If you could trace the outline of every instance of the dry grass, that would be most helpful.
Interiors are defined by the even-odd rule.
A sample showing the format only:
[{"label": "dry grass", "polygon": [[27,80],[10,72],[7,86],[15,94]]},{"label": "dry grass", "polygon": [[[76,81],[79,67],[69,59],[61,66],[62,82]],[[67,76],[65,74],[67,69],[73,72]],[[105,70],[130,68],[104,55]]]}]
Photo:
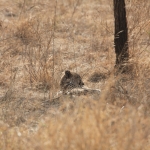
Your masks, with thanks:
[{"label": "dry grass", "polygon": [[[113,4],[108,0],[77,0],[66,0],[60,1],[50,0],[10,0],[0,0],[0,84],[0,149],[36,149],[41,150],[52,149],[54,150],[59,149],[63,150],[68,149],[83,150],[81,149],[124,150],[149,150],[150,148],[150,100],[149,102],[150,94],[150,52],[149,48],[150,42],[150,25],[149,16],[150,4],[148,0],[142,0],[126,1],[127,7],[127,14],[129,30],[130,67],[131,69],[128,74],[114,76],[114,70],[115,56],[113,44],[114,23],[113,18]],[[101,89],[101,95],[98,100],[91,96],[81,96],[71,99],[65,96],[57,102],[51,100],[59,90],[59,85],[60,79],[64,70],[71,70],[77,72],[81,75],[86,86],[96,89]]]}]

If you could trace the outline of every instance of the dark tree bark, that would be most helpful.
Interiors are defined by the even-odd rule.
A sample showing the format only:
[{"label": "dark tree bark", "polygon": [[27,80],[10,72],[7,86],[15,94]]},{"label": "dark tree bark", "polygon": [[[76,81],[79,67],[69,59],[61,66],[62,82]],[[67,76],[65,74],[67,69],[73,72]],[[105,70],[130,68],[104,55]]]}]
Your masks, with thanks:
[{"label": "dark tree bark", "polygon": [[125,0],[113,0],[114,4],[114,11],[115,27],[114,43],[115,45],[116,61],[116,67],[120,69],[122,69],[123,64],[128,61],[129,57],[128,46],[128,31],[126,15]]}]

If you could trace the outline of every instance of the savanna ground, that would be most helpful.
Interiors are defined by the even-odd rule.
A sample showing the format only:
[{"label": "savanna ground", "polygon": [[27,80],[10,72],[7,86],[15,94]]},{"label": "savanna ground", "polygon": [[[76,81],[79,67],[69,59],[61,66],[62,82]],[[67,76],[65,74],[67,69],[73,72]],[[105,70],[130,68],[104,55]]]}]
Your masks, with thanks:
[{"label": "savanna ground", "polygon": [[[147,0],[126,0],[128,25],[129,29],[129,48],[131,57],[129,61],[131,68],[127,74],[119,75],[114,75],[115,57],[113,39],[114,30],[113,3],[109,0],[62,0],[58,1],[52,0],[0,0],[0,150],[20,149],[24,150],[29,149],[45,150],[49,149],[54,150],[67,150],[71,149],[78,150],[150,150],[150,98],[150,46],[150,2]],[[78,73],[81,75],[86,86],[96,89],[101,89],[101,94],[97,101],[91,96],[80,96],[73,99],[66,98],[64,97],[59,105],[52,102],[53,97],[59,90],[59,82],[65,70],[70,70]]]}]

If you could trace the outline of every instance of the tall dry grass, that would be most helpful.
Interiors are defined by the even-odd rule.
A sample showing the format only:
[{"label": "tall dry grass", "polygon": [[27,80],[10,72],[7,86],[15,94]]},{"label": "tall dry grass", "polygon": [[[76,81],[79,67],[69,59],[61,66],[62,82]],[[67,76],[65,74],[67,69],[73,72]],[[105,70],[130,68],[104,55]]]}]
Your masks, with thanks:
[{"label": "tall dry grass", "polygon": [[[128,74],[114,76],[114,70],[115,56],[113,42],[114,25],[113,14],[113,5],[111,1],[97,0],[94,1],[90,0],[65,0],[61,1],[53,0],[50,1],[46,0],[19,0],[5,1],[1,0],[0,9],[0,109],[0,149],[60,149],[108,149],[115,150],[122,149],[124,150],[129,149],[138,150],[142,149],[149,150],[149,145],[150,105],[149,100],[150,94],[150,80],[149,76],[150,70],[149,44],[150,32],[149,10],[150,4],[148,0],[142,0],[126,1],[129,32],[129,48],[131,57],[129,62],[131,69]],[[66,96],[57,103],[52,101],[54,96],[59,90],[59,84],[62,73],[66,69],[78,72],[82,77],[85,84],[93,89],[98,88],[102,91],[98,101],[93,96],[82,96],[70,99]]]}]

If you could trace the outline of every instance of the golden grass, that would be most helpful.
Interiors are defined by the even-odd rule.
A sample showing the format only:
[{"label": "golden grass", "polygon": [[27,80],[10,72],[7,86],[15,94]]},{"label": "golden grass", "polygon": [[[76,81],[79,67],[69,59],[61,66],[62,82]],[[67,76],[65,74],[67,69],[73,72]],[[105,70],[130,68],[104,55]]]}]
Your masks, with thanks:
[{"label": "golden grass", "polygon": [[[149,48],[150,30],[149,12],[150,8],[150,4],[148,0],[142,0],[126,1],[127,7],[127,14],[129,30],[129,37],[130,63],[131,69],[128,74],[114,76],[115,54],[113,44],[114,23],[113,18],[113,7],[112,2],[101,0],[77,0],[65,0],[61,1],[49,0],[38,1],[28,0],[18,0],[6,1],[0,0],[0,85],[0,149],[35,149],[42,150],[50,149],[54,150],[59,149],[73,149],[78,150],[82,149],[123,150],[149,150],[150,148],[150,116],[150,105],[149,101],[150,95],[150,76],[150,52]],[[86,86],[96,89],[97,88],[101,89],[101,95],[98,100],[91,96],[82,96],[70,99],[71,98],[65,97],[56,103],[51,100],[59,90],[59,84],[62,73],[66,70],[76,71],[81,75]]]},{"label": "golden grass", "polygon": [[140,112],[142,108],[136,109],[131,106],[127,106],[124,108],[119,108],[113,105],[109,104],[106,105],[104,101],[96,102],[92,102],[88,101],[90,104],[83,107],[83,101],[87,103],[87,99],[80,99],[80,105],[78,104],[74,110],[75,111],[71,111],[71,114],[68,112],[64,114],[58,114],[54,117],[46,116],[39,121],[39,129],[32,127],[32,129],[28,129],[27,127],[23,126],[12,128],[7,127],[6,125],[2,124],[1,129],[2,132],[1,137],[1,148],[6,149],[53,149],[89,149],[120,149],[124,150],[129,149],[134,149],[138,150],[143,149],[150,149],[149,140],[149,128],[150,118],[145,116]]}]

